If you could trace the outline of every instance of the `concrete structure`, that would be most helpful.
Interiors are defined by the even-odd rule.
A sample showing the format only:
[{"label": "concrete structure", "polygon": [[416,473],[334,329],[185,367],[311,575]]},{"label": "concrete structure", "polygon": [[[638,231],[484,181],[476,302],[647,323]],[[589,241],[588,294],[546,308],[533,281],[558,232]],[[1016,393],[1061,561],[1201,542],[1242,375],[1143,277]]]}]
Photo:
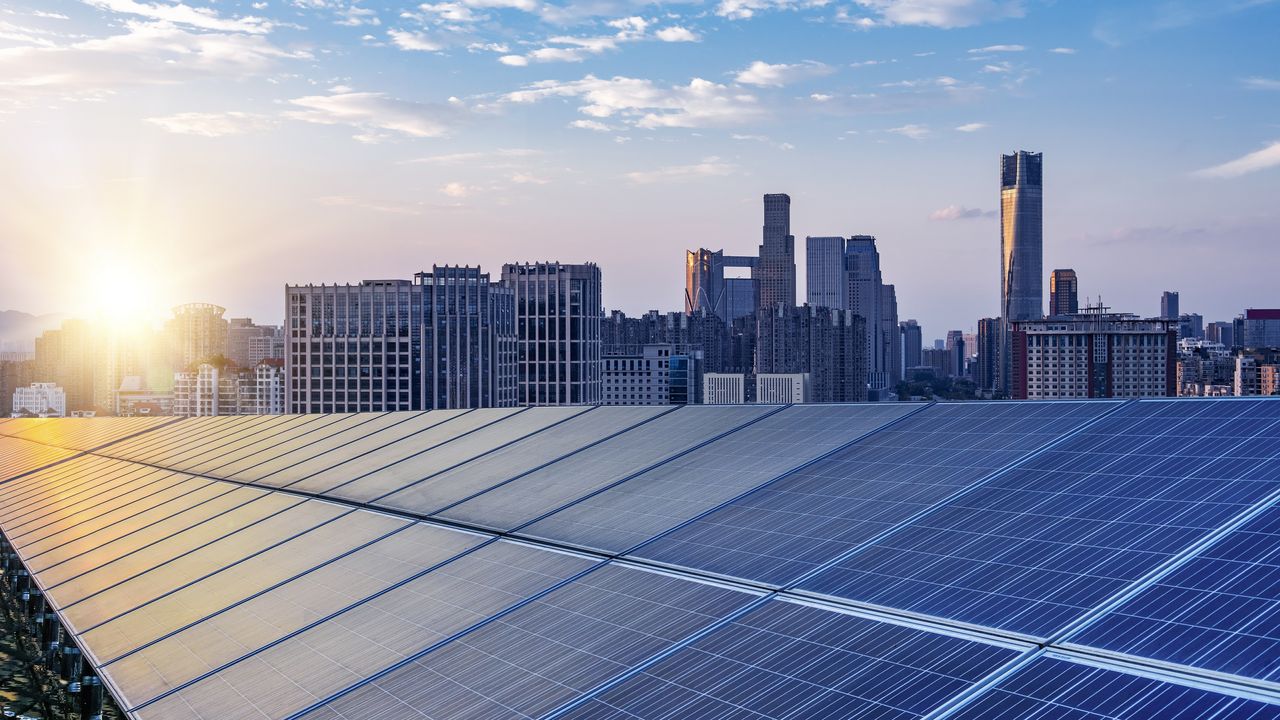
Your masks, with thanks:
[{"label": "concrete structure", "polygon": [[948,331],[946,339],[947,367],[949,374],[954,377],[966,377],[966,362],[967,354],[963,331],[957,330]]},{"label": "concrete structure", "polygon": [[223,318],[226,309],[216,305],[207,303],[190,303],[173,308],[173,318],[166,323],[166,330],[172,350],[173,368],[184,369],[220,357],[227,357],[229,322]]},{"label": "concrete structure", "polygon": [[923,345],[922,340],[922,330],[918,323],[915,319],[909,319],[899,323],[901,336],[903,377],[907,368],[917,367],[921,365]]},{"label": "concrete structure", "polygon": [[552,262],[503,265],[502,282],[514,290],[517,346],[517,405],[561,405],[596,404],[602,401],[601,355],[602,283],[600,268],[593,263],[573,265]]},{"label": "concrete structure", "polygon": [[602,377],[603,393],[601,405],[671,405],[671,367],[672,345],[644,345],[638,352],[622,354],[606,351],[603,357],[603,368]]},{"label": "concrete structure", "polygon": [[1183,338],[1201,340],[1205,339],[1203,316],[1196,313],[1183,313],[1178,318],[1178,327],[1179,339]]},{"label": "concrete structure", "polygon": [[[227,340],[227,358],[237,367],[246,368],[253,367],[263,360],[271,358],[283,359],[283,346],[280,326],[257,325],[249,318],[232,318],[228,321]],[[281,337],[280,355],[272,354],[277,336]]]},{"label": "concrete structure", "polygon": [[762,310],[758,320],[755,369],[756,374],[807,374],[807,398],[814,402],[858,402],[867,400],[864,320],[859,316],[837,309],[804,305],[794,308],[777,307],[769,311]]},{"label": "concrete structure", "polygon": [[1141,319],[1134,315],[1106,313],[1102,307],[1077,315],[1014,323],[1011,338],[1012,391],[1014,399],[1068,399],[1102,397],[1132,398],[1173,396],[1177,395],[1177,337],[1172,321],[1160,319]]},{"label": "concrete structure", "polygon": [[756,402],[770,404],[781,404],[806,403],[810,401],[809,390],[809,375],[805,373],[758,373],[756,377]]},{"label": "concrete structure", "polygon": [[1218,343],[1229,349],[1233,348],[1235,344],[1234,323],[1227,321],[1215,321],[1207,324],[1205,330],[1205,339],[1210,342]]},{"label": "concrete structure", "polygon": [[1013,154],[1001,156],[1001,252],[1000,279],[1000,316],[1003,320],[998,387],[1008,392],[1011,369],[1007,351],[1010,346],[1011,323],[1040,319],[1043,315],[1043,154],[1019,151]]},{"label": "concrete structure", "polygon": [[785,194],[768,194],[763,197],[764,213],[764,222],[762,230],[762,243],[759,248],[758,274],[755,275],[759,289],[758,307],[770,308],[780,304],[788,307],[796,305],[796,277],[794,239],[790,229],[790,197]]},{"label": "concrete structure", "polygon": [[0,418],[8,417],[13,410],[12,401],[14,393],[18,388],[27,386],[36,381],[36,364],[30,353],[5,352],[0,354]]},{"label": "concrete structure", "polygon": [[1168,320],[1176,320],[1180,317],[1179,306],[1179,293],[1176,291],[1164,291],[1161,296],[1160,309],[1160,318]]},{"label": "concrete structure", "polygon": [[1179,396],[1195,396],[1208,397],[1232,395],[1235,375],[1236,360],[1230,349],[1216,342],[1184,338],[1178,341],[1177,379]]},{"label": "concrete structure", "polygon": [[1243,321],[1242,326],[1243,332],[1239,337],[1235,338],[1238,345],[1247,348],[1280,348],[1280,309],[1247,309],[1242,316]]},{"label": "concrete structure", "polygon": [[514,406],[517,401],[515,295],[510,287],[490,282],[490,277],[478,267],[458,266],[435,266],[431,273],[417,273],[414,278],[423,307],[420,332],[421,346],[422,409],[449,409]]},{"label": "concrete structure", "polygon": [[53,383],[34,382],[27,386],[15,388],[12,397],[11,416],[16,417],[30,416],[39,417],[65,417],[67,413],[67,404],[66,395],[63,389]]},{"label": "concrete structure", "polygon": [[266,361],[251,369],[202,363],[192,370],[175,373],[172,400],[172,414],[179,416],[276,415],[286,413],[285,393],[288,385],[283,362],[276,360]]},{"label": "concrete structure", "polygon": [[1050,276],[1049,296],[1050,300],[1049,316],[1065,315],[1073,315],[1079,313],[1078,296],[1078,279],[1074,269],[1055,269]]},{"label": "concrete structure", "polygon": [[702,403],[707,404],[742,404],[746,401],[745,388],[745,375],[741,373],[705,373],[703,377],[703,384]]},{"label": "concrete structure", "polygon": [[836,309],[846,309],[844,270],[845,238],[838,236],[808,236],[806,240],[806,281],[807,303],[813,307],[826,307]]},{"label": "concrete structure", "polygon": [[35,340],[35,380],[56,384],[66,392],[67,408],[71,411],[91,410],[94,406],[94,371],[97,345],[93,329],[87,322],[80,320],[66,320],[58,329],[46,331]]}]

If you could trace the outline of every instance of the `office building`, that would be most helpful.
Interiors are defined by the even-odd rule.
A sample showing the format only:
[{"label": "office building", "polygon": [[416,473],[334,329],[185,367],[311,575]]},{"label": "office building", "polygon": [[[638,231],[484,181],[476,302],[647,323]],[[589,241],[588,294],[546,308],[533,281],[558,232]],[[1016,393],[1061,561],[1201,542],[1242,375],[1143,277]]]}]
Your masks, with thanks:
[{"label": "office building", "polygon": [[166,323],[166,330],[172,350],[172,366],[182,370],[214,359],[227,357],[229,322],[223,318],[226,309],[216,305],[207,303],[189,303],[173,308],[173,318]]},{"label": "office building", "polygon": [[918,367],[921,363],[923,346],[922,339],[922,329],[914,318],[899,323],[901,336],[904,377],[906,368]]},{"label": "office building", "polygon": [[732,404],[742,404],[746,402],[745,386],[746,376],[742,373],[705,373],[703,377],[703,384],[702,403],[707,404],[717,405]]},{"label": "office building", "polygon": [[1079,313],[1078,298],[1078,280],[1074,269],[1055,269],[1050,276],[1050,286],[1049,293],[1050,303],[1049,316],[1072,315]]},{"label": "office building", "polygon": [[672,345],[644,345],[637,352],[617,353],[606,347],[603,357],[602,384],[602,405],[671,405],[671,367]]},{"label": "office building", "polygon": [[552,262],[548,263],[516,263],[504,265],[501,281],[514,291],[517,345],[517,405],[555,405],[596,404],[602,401],[601,355],[602,285],[600,268],[593,263],[573,265]]},{"label": "office building", "polygon": [[1161,296],[1160,309],[1160,318],[1170,320],[1176,320],[1180,317],[1179,306],[1179,293],[1176,291],[1164,291]]},{"label": "office building", "polygon": [[1227,321],[1215,321],[1207,324],[1205,330],[1205,339],[1211,342],[1219,343],[1228,349],[1234,348],[1235,344],[1234,323]]},{"label": "office building", "polygon": [[883,355],[880,363],[883,370],[883,384],[877,385],[873,383],[868,386],[883,388],[876,400],[886,399],[888,391],[894,388],[902,379],[902,337],[899,331],[896,291],[894,284],[881,285],[882,298],[880,308],[881,313],[878,336],[878,346]]},{"label": "office building", "polygon": [[785,194],[768,194],[763,197],[764,211],[764,222],[762,230],[762,243],[759,249],[758,274],[755,275],[759,289],[758,307],[770,308],[776,305],[794,306],[796,301],[796,279],[794,239],[790,229],[790,197]]},{"label": "office building", "polygon": [[423,303],[421,338],[422,409],[453,409],[487,407],[510,407],[517,404],[516,327],[514,296],[511,287],[490,282],[490,276],[478,267],[460,266],[434,266],[431,272],[415,274],[415,284]]},{"label": "office building", "polygon": [[1200,314],[1192,313],[1184,313],[1178,317],[1178,330],[1180,338],[1184,338],[1201,340],[1205,339],[1205,335],[1203,318]]},{"label": "office building", "polygon": [[755,310],[758,303],[757,281],[752,277],[726,277],[725,268],[748,269],[754,276],[758,263],[758,258],[747,256],[726,256],[722,250],[713,251],[703,248],[686,252],[684,307],[685,315],[703,311],[713,314],[728,323]]},{"label": "office building", "polygon": [[227,359],[238,368],[251,368],[264,360],[274,358],[283,359],[283,331],[279,326],[254,324],[251,318],[232,318],[228,321],[227,336]]},{"label": "office building", "polygon": [[1014,399],[1069,399],[1107,397],[1128,398],[1176,396],[1177,392],[1177,332],[1173,322],[1163,319],[1141,319],[1134,315],[1105,312],[1103,308],[1096,308],[1077,315],[1014,323],[1011,338],[1012,391]]},{"label": "office building", "polygon": [[845,296],[846,292],[844,270],[845,238],[838,236],[806,237],[806,269],[807,303],[813,307],[827,307],[835,309],[846,309]]},{"label": "office building", "polygon": [[1239,346],[1247,348],[1280,348],[1280,309],[1247,309],[1242,316],[1240,325],[1242,332],[1237,335],[1237,342]]},{"label": "office building", "polygon": [[1006,350],[1010,347],[1009,333],[1013,322],[1037,320],[1043,317],[1043,173],[1042,154],[1019,151],[1013,154],[1001,156],[1001,225],[1000,316],[1003,320],[998,386],[1005,392],[1009,391],[1011,367]]},{"label": "office building", "polygon": [[766,404],[792,404],[809,402],[809,377],[807,373],[758,373],[756,377],[756,402]]},{"label": "office building", "polygon": [[946,339],[947,366],[949,374],[954,377],[966,377],[966,345],[963,332],[959,330],[948,331]]},{"label": "office building", "polygon": [[27,386],[17,388],[13,391],[10,416],[15,417],[65,417],[67,413],[66,395],[62,388],[53,383],[35,382]]}]

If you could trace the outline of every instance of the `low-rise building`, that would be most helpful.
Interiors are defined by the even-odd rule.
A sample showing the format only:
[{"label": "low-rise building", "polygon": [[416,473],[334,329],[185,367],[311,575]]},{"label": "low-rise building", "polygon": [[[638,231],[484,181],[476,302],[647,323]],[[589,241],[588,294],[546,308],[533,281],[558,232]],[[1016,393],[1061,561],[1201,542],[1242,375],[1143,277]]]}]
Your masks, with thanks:
[{"label": "low-rise building", "polygon": [[743,404],[746,400],[745,388],[746,376],[742,373],[706,373],[703,377],[703,404]]},{"label": "low-rise building", "polygon": [[771,404],[782,404],[805,403],[810,401],[810,377],[808,373],[761,373],[756,375],[756,398],[758,403]]},{"label": "low-rise building", "polygon": [[26,386],[16,388],[13,394],[11,416],[16,417],[65,417],[67,409],[66,395],[62,388],[54,383],[36,382]]}]

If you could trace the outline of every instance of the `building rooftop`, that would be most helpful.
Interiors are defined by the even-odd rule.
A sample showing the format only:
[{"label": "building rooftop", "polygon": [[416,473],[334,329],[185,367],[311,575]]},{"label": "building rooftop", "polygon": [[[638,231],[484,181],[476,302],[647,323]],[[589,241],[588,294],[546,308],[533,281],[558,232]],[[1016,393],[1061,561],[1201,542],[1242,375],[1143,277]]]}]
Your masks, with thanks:
[{"label": "building rooftop", "polygon": [[607,718],[1280,718],[1280,397],[1170,400],[545,408],[216,418],[15,419],[0,421],[0,532],[127,716],[140,719]]}]

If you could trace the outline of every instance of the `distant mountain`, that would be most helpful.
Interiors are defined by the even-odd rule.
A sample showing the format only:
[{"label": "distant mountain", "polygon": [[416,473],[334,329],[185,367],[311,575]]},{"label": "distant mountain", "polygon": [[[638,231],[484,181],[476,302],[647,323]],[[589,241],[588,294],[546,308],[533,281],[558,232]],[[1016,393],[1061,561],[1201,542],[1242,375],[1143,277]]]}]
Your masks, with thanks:
[{"label": "distant mountain", "polygon": [[67,316],[63,314],[34,315],[16,310],[0,310],[0,351],[30,351],[34,349],[34,339],[47,330],[57,328]]}]

